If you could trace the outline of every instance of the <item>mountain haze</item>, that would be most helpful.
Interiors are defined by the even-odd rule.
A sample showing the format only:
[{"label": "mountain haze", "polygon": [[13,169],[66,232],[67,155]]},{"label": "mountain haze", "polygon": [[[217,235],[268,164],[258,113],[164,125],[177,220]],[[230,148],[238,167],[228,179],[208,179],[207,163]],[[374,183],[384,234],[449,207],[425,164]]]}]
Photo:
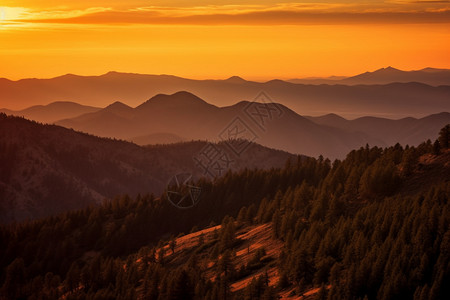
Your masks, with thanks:
[{"label": "mountain haze", "polygon": [[[334,81],[329,85],[297,84],[280,80],[273,80],[266,82],[258,82],[248,81],[236,76],[225,80],[195,80],[166,75],[150,75],[110,72],[99,76],[88,76],[66,75],[50,79],[25,79],[16,81],[0,80],[0,103],[10,109],[22,109],[27,106],[50,103],[56,101],[71,101],[86,105],[100,106],[104,107],[115,101],[120,101],[130,106],[137,106],[150,96],[160,94],[171,94],[181,90],[188,91],[197,95],[209,103],[219,106],[231,105],[242,100],[254,101],[263,90],[274,101],[287,106],[302,115],[321,115],[332,112],[347,117],[358,117],[368,115],[399,118],[408,116],[421,117],[431,114],[449,110],[450,86],[431,86],[424,83],[414,82],[391,83],[388,79],[382,84],[370,84],[350,86],[343,82]],[[430,76],[436,73],[424,72]]]},{"label": "mountain haze", "polygon": [[[243,101],[230,106],[220,107],[209,104],[198,97],[187,92],[178,92],[172,95],[158,95],[135,108],[114,104],[96,112],[87,114],[72,119],[62,120],[56,124],[66,127],[100,136],[118,138],[145,144],[155,139],[144,137],[171,134],[183,140],[207,139],[213,141],[225,140],[229,138],[226,130],[236,129],[236,125],[244,132],[242,138],[253,140],[268,147],[315,157],[321,154],[332,159],[342,158],[351,150],[368,144],[382,146],[392,145],[399,141],[403,144],[416,145],[427,138],[434,139],[436,132],[450,121],[450,113],[444,113],[420,119],[407,118],[405,122],[371,117],[350,121],[340,117],[302,117],[284,105],[272,103],[263,103]],[[257,111],[267,116],[261,120],[260,115],[251,115]],[[259,126],[261,121],[265,122],[263,127]],[[267,108],[274,109],[268,112]]]},{"label": "mountain haze", "polygon": [[446,69],[441,69],[427,68],[415,71],[404,71],[391,67],[386,67],[372,72],[368,72],[344,79],[340,81],[340,83],[347,84],[386,84],[394,82],[418,82],[433,86],[450,85],[450,70]]},{"label": "mountain haze", "polygon": [[378,146],[384,146],[393,145],[398,142],[403,145],[417,145],[427,139],[434,140],[437,131],[450,122],[450,112],[443,112],[431,115],[418,119],[412,117],[395,120],[373,117],[363,117],[352,120],[348,120],[335,114],[330,114],[318,117],[306,117],[310,120],[318,124],[324,125],[337,128],[351,132],[357,132],[364,133],[381,142]]},{"label": "mountain haze", "polygon": [[433,86],[450,85],[450,70],[446,69],[425,68],[420,70],[410,71],[404,71],[391,67],[382,68],[372,72],[367,72],[350,77],[334,76],[326,78],[314,78],[292,79],[287,81],[294,83],[307,84],[329,84],[331,85],[336,84],[353,85],[362,84],[367,85],[382,84],[386,84],[398,82],[400,83],[417,82]]}]

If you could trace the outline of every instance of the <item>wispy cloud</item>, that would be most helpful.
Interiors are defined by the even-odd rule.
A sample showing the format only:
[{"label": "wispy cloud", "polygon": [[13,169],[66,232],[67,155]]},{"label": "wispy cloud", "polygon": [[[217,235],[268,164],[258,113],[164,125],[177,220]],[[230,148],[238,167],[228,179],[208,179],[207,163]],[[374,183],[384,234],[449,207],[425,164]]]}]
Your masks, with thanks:
[{"label": "wispy cloud", "polygon": [[128,11],[119,11],[108,9],[98,11],[61,13],[50,18],[36,17],[22,20],[27,22],[46,23],[77,24],[161,24],[210,25],[276,25],[299,24],[374,24],[378,23],[395,24],[411,23],[415,24],[426,23],[450,23],[450,9],[435,11],[404,12],[382,11],[350,12],[342,12],[287,10],[248,10],[236,12],[213,12],[171,11],[156,9],[142,8]]},{"label": "wispy cloud", "polygon": [[80,9],[72,9],[67,6],[50,9],[37,9],[25,8],[15,21],[28,23],[67,24],[138,24],[221,25],[275,25],[298,24],[363,24],[384,23],[388,24],[417,23],[450,23],[450,1],[434,0],[392,0],[387,2],[376,3],[370,2],[347,2],[343,1],[270,3],[258,4],[218,4],[182,6],[137,6],[122,8],[111,6],[92,7]]},{"label": "wispy cloud", "polygon": [[[27,8],[23,8],[18,20],[41,20],[56,19],[54,20],[61,19],[70,19],[79,17],[84,16],[107,12],[113,10],[108,7],[89,7],[91,8],[73,10],[69,9],[65,9],[59,8],[61,9],[43,10],[32,10]],[[9,9],[14,9],[12,8],[6,8]]]}]

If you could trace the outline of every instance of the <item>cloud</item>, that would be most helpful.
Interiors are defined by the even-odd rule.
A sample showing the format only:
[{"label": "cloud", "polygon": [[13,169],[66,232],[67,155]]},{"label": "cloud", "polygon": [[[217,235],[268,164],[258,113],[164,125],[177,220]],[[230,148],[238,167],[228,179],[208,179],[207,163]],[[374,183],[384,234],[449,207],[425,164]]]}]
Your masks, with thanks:
[{"label": "cloud", "polygon": [[349,12],[289,10],[256,10],[248,9],[235,12],[227,10],[221,11],[211,11],[207,12],[187,10],[176,10],[172,12],[166,9],[159,9],[143,8],[124,11],[106,9],[86,11],[82,13],[75,13],[73,17],[67,12],[65,17],[37,18],[22,20],[28,22],[70,24],[130,24],[169,25],[290,25],[313,24],[408,24],[435,23],[450,23],[450,9],[445,9],[434,11],[416,11],[406,12],[384,11]]},{"label": "cloud", "polygon": [[126,8],[118,8],[117,6],[93,7],[81,9],[66,6],[55,9],[40,10],[36,9],[27,9],[27,13],[22,14],[19,21],[30,23],[69,24],[98,24],[107,25],[111,24],[200,25],[262,25],[331,24],[361,24],[444,23],[450,23],[450,10],[449,1],[437,0],[390,0],[390,2],[357,2],[333,1],[327,2],[296,2],[251,4],[214,4],[194,5],[181,7],[168,5],[164,6],[134,6]]},{"label": "cloud", "polygon": [[[61,19],[61,20],[66,19],[70,19],[79,17],[83,16],[92,15],[99,13],[102,13],[113,10],[108,7],[91,7],[84,9],[63,9],[43,10],[35,11],[37,10],[32,10],[28,8],[21,8],[23,12],[18,20],[48,20],[52,19],[56,20]],[[15,9],[13,8],[6,8],[9,9]]]}]

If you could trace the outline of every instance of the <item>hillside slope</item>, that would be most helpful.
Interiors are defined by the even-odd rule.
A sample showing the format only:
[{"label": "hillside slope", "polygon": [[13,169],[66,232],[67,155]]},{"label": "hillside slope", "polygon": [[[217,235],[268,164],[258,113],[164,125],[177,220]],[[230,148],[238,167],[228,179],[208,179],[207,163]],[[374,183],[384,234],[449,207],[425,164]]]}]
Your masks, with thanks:
[{"label": "hillside slope", "polygon": [[[247,144],[247,150],[237,157],[229,148],[229,144],[210,144],[201,141],[175,144],[163,146],[143,147],[127,142],[96,137],[53,125],[43,125],[20,118],[0,114],[0,199],[1,210],[0,218],[1,222],[46,216],[70,209],[80,208],[122,194],[137,195],[151,192],[157,194],[162,192],[171,177],[181,172],[191,172],[195,177],[208,176],[214,177],[222,175],[229,170],[237,170],[247,168],[269,168],[282,166],[288,158],[293,156],[285,152],[269,149],[254,143]],[[228,158],[205,166],[211,169],[206,174],[206,170],[194,158],[204,159],[201,153],[212,147]]]},{"label": "hillside slope", "polygon": [[416,147],[364,148],[350,152],[345,160],[334,162],[309,158],[292,161],[280,169],[250,170],[227,174],[214,182],[202,181],[202,200],[191,210],[181,210],[170,205],[163,194],[160,199],[150,195],[139,196],[134,199],[124,196],[101,205],[15,226],[0,226],[0,240],[6,247],[0,248],[0,295],[8,299],[29,297],[86,299],[92,297],[107,299],[164,299],[275,300],[281,296],[285,299],[375,299],[379,298],[392,299],[449,299],[450,291],[445,281],[450,275],[448,247],[450,243],[450,149],[444,146],[440,149],[428,142]]}]

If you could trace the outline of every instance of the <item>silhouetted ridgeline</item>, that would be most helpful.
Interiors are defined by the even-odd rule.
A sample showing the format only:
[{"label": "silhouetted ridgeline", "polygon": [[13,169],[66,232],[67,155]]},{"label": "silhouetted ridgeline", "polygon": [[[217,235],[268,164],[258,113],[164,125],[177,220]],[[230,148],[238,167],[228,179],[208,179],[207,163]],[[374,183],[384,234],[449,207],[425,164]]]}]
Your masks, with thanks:
[{"label": "silhouetted ridgeline", "polygon": [[253,101],[261,91],[265,91],[276,102],[291,108],[299,114],[314,115],[330,112],[358,117],[367,115],[390,116],[397,118],[408,116],[420,117],[449,110],[450,82],[449,70],[436,70],[432,72],[423,69],[420,73],[396,71],[390,68],[376,72],[338,81],[324,82],[327,84],[317,85],[312,82],[303,82],[299,84],[280,80],[271,80],[267,82],[255,82],[234,78],[226,80],[196,80],[167,75],[151,75],[111,72],[98,76],[80,76],[69,74],[49,79],[30,79],[14,81],[0,79],[0,102],[23,105],[24,107],[8,107],[14,109],[51,102],[57,99],[104,107],[114,101],[119,100],[132,106],[136,106],[149,97],[162,93],[170,94],[180,91],[188,91],[217,106],[231,105],[244,100]]}]

